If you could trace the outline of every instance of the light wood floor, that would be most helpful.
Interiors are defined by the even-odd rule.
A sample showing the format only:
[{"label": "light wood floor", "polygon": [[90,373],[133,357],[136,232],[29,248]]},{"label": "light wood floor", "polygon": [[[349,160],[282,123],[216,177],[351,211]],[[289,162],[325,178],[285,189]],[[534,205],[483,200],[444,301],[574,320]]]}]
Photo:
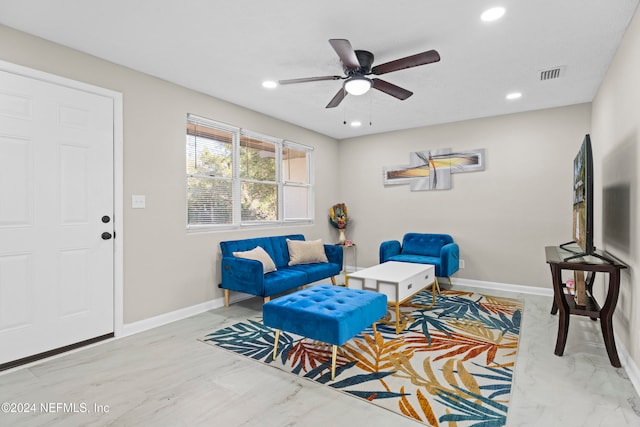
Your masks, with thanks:
[{"label": "light wood floor", "polygon": [[[14,409],[31,412],[21,414],[0,412],[0,426],[278,426],[418,426],[418,423],[358,399],[197,341],[207,333],[234,322],[260,313],[261,300],[254,298],[122,339],[117,339],[0,375],[0,402],[14,403]],[[576,316],[572,317],[564,357],[553,355],[558,317],[550,316],[551,298],[547,297],[486,291],[490,294],[524,298],[525,302],[524,320],[509,413],[508,426],[640,426],[640,399],[623,369],[615,369],[609,364],[598,323]]]}]

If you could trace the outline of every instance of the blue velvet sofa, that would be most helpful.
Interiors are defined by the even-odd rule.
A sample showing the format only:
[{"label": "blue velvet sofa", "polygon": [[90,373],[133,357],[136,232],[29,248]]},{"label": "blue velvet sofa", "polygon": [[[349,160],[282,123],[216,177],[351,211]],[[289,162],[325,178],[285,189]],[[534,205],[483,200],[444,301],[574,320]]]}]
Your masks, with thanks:
[{"label": "blue velvet sofa", "polygon": [[459,247],[450,235],[444,234],[408,233],[403,236],[402,244],[396,240],[385,241],[381,243],[379,251],[379,257],[380,263],[392,261],[431,264],[435,266],[435,275],[438,277],[445,277],[450,278],[459,268]]},{"label": "blue velvet sofa", "polygon": [[[229,291],[235,291],[263,297],[265,302],[269,301],[271,296],[300,287],[327,278],[331,278],[332,284],[336,284],[334,276],[339,274],[343,265],[343,251],[342,246],[325,244],[324,249],[328,262],[318,262],[288,266],[290,259],[287,239],[304,241],[305,237],[301,234],[290,235],[252,238],[248,239],[220,242],[222,258],[221,263],[221,274],[222,282],[218,286],[224,290],[225,306],[229,306]],[[232,253],[252,250],[258,246],[262,247],[272,259],[276,267],[275,271],[264,273],[262,262],[254,260],[236,257]]]}]

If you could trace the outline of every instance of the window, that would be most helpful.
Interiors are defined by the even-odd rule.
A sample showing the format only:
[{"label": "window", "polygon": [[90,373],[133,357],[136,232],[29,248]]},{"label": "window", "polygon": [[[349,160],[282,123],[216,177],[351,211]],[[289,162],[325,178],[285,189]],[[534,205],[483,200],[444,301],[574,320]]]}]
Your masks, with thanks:
[{"label": "window", "polygon": [[288,224],[292,222],[311,222],[312,218],[311,148],[217,122],[189,114],[187,121],[186,144],[187,215],[187,227],[193,229],[227,226],[232,227]]}]

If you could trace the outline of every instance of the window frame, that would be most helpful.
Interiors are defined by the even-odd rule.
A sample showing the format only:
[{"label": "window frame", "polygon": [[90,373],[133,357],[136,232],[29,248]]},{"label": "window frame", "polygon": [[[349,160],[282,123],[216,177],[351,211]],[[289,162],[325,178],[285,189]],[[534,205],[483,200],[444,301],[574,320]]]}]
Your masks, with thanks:
[{"label": "window frame", "polygon": [[[232,184],[232,206],[231,223],[223,224],[189,224],[189,178],[217,180],[230,178],[206,176],[191,174],[186,169],[185,178],[185,215],[186,231],[191,232],[216,231],[220,230],[262,228],[273,228],[296,225],[307,225],[315,223],[314,210],[314,183],[313,156],[314,148],[296,142],[274,137],[228,124],[193,114],[188,112],[186,124],[187,128],[191,124],[209,126],[213,129],[223,130],[232,134],[232,150],[231,163],[232,175],[230,179]],[[240,160],[241,156],[241,140],[243,136],[274,144],[275,151],[275,179],[277,203],[277,219],[272,221],[266,220],[242,221],[242,184],[246,182],[253,182],[274,184],[274,182],[257,180],[241,176]],[[305,153],[306,182],[296,182],[284,179],[283,168],[283,152],[285,148],[301,151]],[[303,188],[307,190],[306,210],[309,217],[303,218],[285,218],[285,188]],[[188,156],[189,133],[187,129],[185,140],[185,156]]]}]

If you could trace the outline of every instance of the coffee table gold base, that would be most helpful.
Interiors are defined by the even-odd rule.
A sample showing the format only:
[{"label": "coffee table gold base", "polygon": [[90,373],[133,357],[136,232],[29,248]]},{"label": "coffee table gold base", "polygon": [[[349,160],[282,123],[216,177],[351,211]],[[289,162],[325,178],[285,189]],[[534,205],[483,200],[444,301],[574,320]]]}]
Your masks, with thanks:
[{"label": "coffee table gold base", "polygon": [[413,321],[414,319],[410,314],[400,314],[400,306],[410,307],[420,309],[431,309],[436,304],[436,295],[440,294],[440,290],[437,277],[434,277],[434,281],[432,284],[432,303],[429,305],[416,304],[408,302],[413,298],[414,294],[402,301],[389,303],[389,305],[394,307],[395,315],[395,320],[391,321],[391,315],[390,311],[380,322],[389,325],[394,325],[395,327],[396,335],[406,329],[408,323]]}]

